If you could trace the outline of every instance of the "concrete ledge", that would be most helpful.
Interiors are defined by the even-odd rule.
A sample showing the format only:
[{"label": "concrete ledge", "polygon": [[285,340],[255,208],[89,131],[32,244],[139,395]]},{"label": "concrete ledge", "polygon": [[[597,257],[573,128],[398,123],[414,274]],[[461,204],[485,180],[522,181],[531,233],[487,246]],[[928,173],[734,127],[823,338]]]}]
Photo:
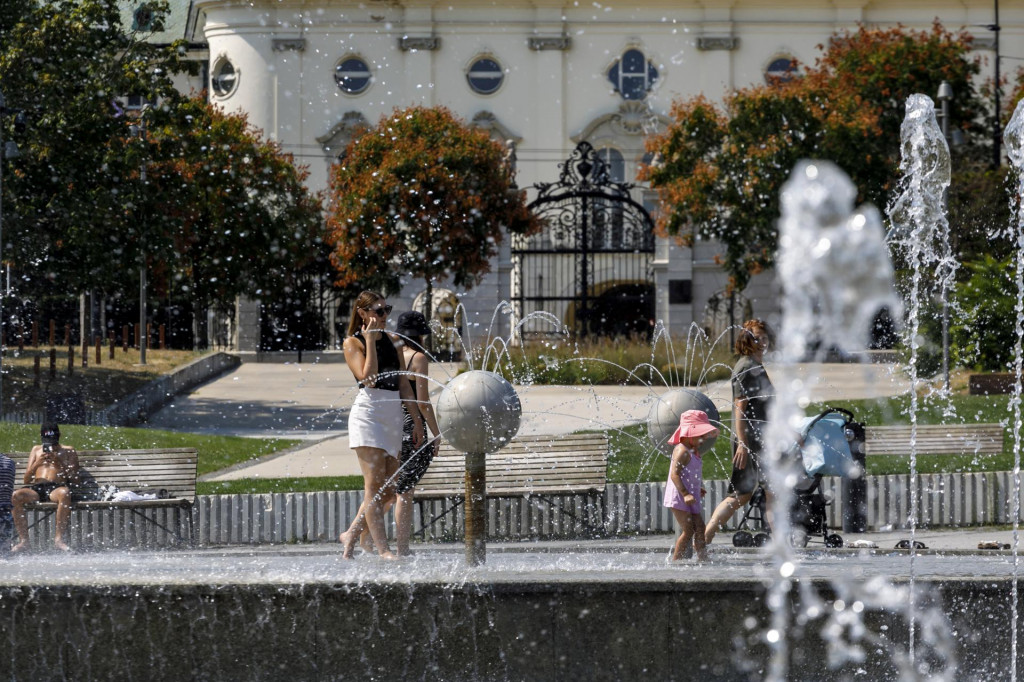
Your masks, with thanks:
[{"label": "concrete ledge", "polygon": [[240,361],[237,356],[225,353],[216,353],[198,359],[179,368],[170,374],[161,377],[151,382],[138,391],[97,413],[95,417],[95,423],[110,426],[131,426],[145,421],[148,415],[163,406],[176,395],[191,389],[222,373],[238,366]]}]

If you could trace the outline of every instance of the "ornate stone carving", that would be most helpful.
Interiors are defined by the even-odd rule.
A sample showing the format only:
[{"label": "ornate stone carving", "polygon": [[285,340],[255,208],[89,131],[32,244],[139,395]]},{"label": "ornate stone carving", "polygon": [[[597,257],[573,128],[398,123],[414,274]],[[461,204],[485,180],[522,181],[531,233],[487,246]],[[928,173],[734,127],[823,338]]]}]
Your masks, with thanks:
[{"label": "ornate stone carving", "polygon": [[720,50],[726,50],[730,51],[738,48],[739,44],[738,38],[734,36],[699,36],[697,40],[697,45],[698,49],[703,51]]},{"label": "ornate stone carving", "polygon": [[369,127],[369,121],[358,111],[349,111],[344,114],[341,121],[334,126],[329,132],[321,136],[317,137],[317,141],[321,144],[326,154],[337,158],[345,149],[357,132]]},{"label": "ornate stone carving", "polygon": [[530,49],[535,51],[552,50],[558,50],[565,51],[571,49],[571,38],[567,36],[564,35],[560,36],[533,36],[528,38],[528,44]]},{"label": "ornate stone carving", "polygon": [[428,51],[432,51],[440,49],[441,41],[439,36],[424,36],[420,37],[406,36],[399,37],[399,46],[402,51],[423,50]]},{"label": "ornate stone carving", "polygon": [[302,38],[274,38],[272,41],[272,50],[278,52],[292,51],[303,52],[306,46],[306,40]]},{"label": "ornate stone carving", "polygon": [[515,134],[509,128],[499,121],[493,113],[485,110],[477,113],[472,119],[471,124],[475,127],[486,130],[491,138],[506,144],[511,141],[516,146],[522,141],[522,137]]}]

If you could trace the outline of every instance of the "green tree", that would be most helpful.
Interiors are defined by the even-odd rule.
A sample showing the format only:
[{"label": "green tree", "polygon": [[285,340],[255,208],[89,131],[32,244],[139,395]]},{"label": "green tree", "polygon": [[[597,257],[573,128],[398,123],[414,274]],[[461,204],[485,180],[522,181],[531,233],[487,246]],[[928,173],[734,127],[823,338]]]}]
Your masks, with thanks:
[{"label": "green tree", "polygon": [[[137,265],[139,255],[130,248],[145,227],[124,210],[125,195],[130,195],[130,177],[139,167],[124,161],[125,119],[114,102],[116,97],[136,95],[172,108],[179,96],[171,80],[172,74],[195,67],[182,61],[183,43],[164,48],[144,42],[145,36],[122,25],[119,5],[112,0],[58,0],[44,3],[12,2],[1,15],[3,39],[0,43],[0,79],[8,107],[21,110],[27,123],[23,131],[13,131],[9,116],[4,120],[4,138],[17,141],[22,155],[6,165],[4,179],[4,259],[18,264],[29,289],[48,286],[71,293],[91,288],[118,289],[126,264]],[[162,30],[168,3],[155,1],[153,30]]]},{"label": "green tree", "polygon": [[984,254],[979,260],[964,265],[971,275],[964,281],[958,284],[956,294],[961,314],[953,319],[950,330],[955,361],[961,365],[984,370],[1006,371],[1013,358],[1016,335],[1015,330],[1016,314],[1014,310],[1016,295],[1016,287],[1013,280],[1015,269],[1010,258],[1000,260]]},{"label": "green tree", "polygon": [[356,282],[391,293],[400,290],[402,275],[425,281],[429,293],[436,281],[450,277],[456,286],[470,288],[488,271],[503,236],[503,228],[511,233],[524,233],[536,229],[535,219],[526,208],[525,193],[513,189],[511,169],[504,159],[504,146],[490,139],[485,131],[469,127],[444,108],[413,107],[393,112],[350,143],[341,162],[333,169],[329,192],[328,225],[339,286],[351,285]]},{"label": "green tree", "polygon": [[684,243],[698,237],[719,240],[725,249],[720,259],[735,289],[742,290],[754,273],[775,264],[779,191],[799,158],[824,158],[834,161],[850,175],[859,190],[859,200],[884,205],[896,182],[900,148],[899,129],[907,96],[916,92],[935,93],[941,80],[948,80],[959,93],[952,121],[970,135],[975,133],[973,121],[981,108],[970,78],[979,68],[968,56],[970,37],[945,31],[937,22],[930,31],[862,29],[834,37],[815,66],[799,79],[729,92],[721,108],[700,97],[675,102],[672,112],[673,122],[665,132],[648,140],[648,148],[659,162],[646,169],[644,177],[657,189],[666,209],[658,223],[662,233],[679,237]]}]

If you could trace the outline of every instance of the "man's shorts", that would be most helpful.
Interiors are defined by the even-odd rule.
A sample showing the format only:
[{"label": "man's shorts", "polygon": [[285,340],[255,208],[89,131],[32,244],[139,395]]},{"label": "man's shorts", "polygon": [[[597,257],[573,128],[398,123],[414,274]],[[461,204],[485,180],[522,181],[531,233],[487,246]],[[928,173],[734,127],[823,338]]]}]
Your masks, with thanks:
[{"label": "man's shorts", "polygon": [[27,486],[27,487],[35,491],[39,497],[39,502],[51,502],[50,494],[58,488],[63,487],[63,484],[48,482],[42,482]]},{"label": "man's shorts", "polygon": [[764,484],[766,489],[768,487],[760,469],[757,459],[754,457],[748,457],[747,465],[742,469],[737,469],[734,467],[730,478],[729,495],[737,497],[752,494],[759,484]]}]

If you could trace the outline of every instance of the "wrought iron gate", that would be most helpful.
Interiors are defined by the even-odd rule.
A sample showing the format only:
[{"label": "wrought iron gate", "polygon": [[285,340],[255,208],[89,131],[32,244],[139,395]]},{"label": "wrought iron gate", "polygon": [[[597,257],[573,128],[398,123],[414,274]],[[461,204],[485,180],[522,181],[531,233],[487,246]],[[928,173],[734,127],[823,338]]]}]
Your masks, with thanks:
[{"label": "wrought iron gate", "polygon": [[513,294],[523,337],[539,336],[555,331],[550,322],[531,313],[543,311],[555,316],[578,336],[648,333],[653,319],[654,295],[652,264],[654,248],[653,222],[647,210],[630,196],[635,185],[611,180],[608,165],[588,142],[580,142],[562,167],[558,183],[538,183],[533,186],[539,194],[529,206],[544,225],[541,231],[529,237],[517,236],[512,241]]}]

